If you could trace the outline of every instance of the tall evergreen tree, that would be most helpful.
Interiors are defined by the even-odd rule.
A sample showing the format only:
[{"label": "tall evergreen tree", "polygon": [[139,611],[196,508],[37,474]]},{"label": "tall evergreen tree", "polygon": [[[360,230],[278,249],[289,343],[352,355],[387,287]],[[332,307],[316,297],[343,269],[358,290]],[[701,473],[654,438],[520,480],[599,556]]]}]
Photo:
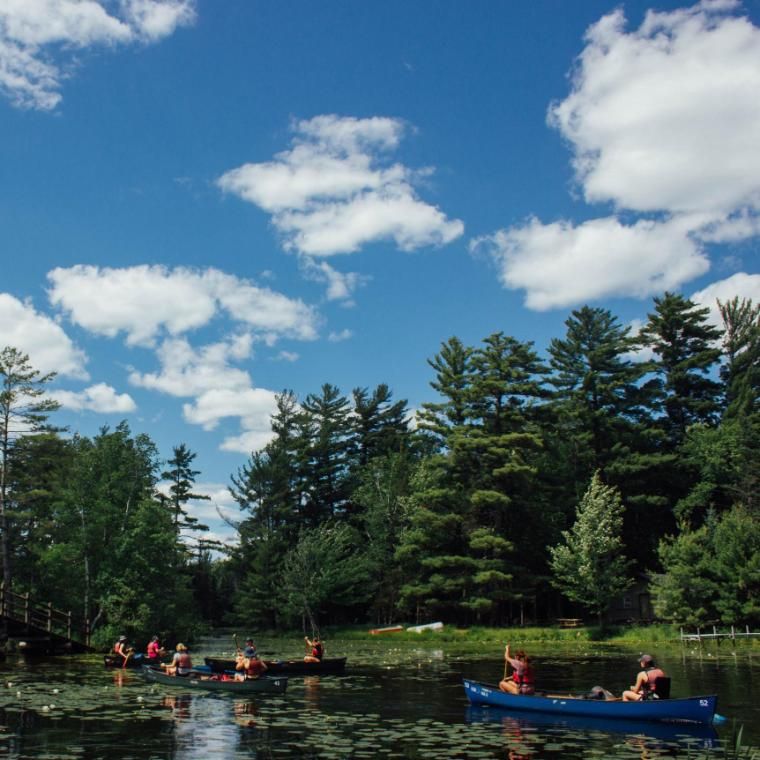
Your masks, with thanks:
[{"label": "tall evergreen tree", "polygon": [[641,364],[634,364],[628,356],[633,345],[628,328],[621,326],[617,318],[608,310],[583,306],[566,320],[567,331],[564,339],[553,338],[548,348],[554,373],[550,381],[556,388],[554,404],[559,416],[559,433],[572,441],[577,483],[587,483],[593,472],[598,470],[606,476],[609,465],[620,453],[619,449],[630,435],[632,426],[640,416],[641,392],[639,382],[645,370]]},{"label": "tall evergreen tree", "polygon": [[349,415],[349,402],[334,385],[324,384],[319,395],[310,393],[304,401],[301,434],[305,440],[304,484],[306,500],[304,511],[308,524],[314,526],[325,520],[337,517],[350,511],[349,499],[351,487],[349,476],[351,461],[352,433]]},{"label": "tall evergreen tree", "polygon": [[451,429],[465,424],[468,416],[468,397],[470,382],[472,349],[463,345],[460,339],[453,337],[442,344],[440,352],[427,362],[435,372],[435,377],[430,384],[442,399],[437,402],[424,402],[419,415],[419,428],[432,434],[440,444],[446,439]]},{"label": "tall evergreen tree", "polygon": [[407,401],[392,402],[392,393],[387,385],[379,384],[371,394],[366,388],[356,388],[353,392],[354,407],[352,416],[355,432],[355,443],[357,451],[356,464],[360,468],[365,466],[372,458],[403,450],[408,444],[409,432],[406,420],[407,414]]},{"label": "tall evergreen tree", "polygon": [[664,415],[663,424],[671,449],[677,448],[685,438],[688,427],[696,423],[714,424],[721,408],[721,386],[710,374],[716,369],[721,353],[719,346],[721,331],[708,323],[709,309],[699,307],[692,301],[678,294],[666,293],[661,298],[655,298],[655,311],[648,315],[648,321],[638,336],[641,345],[652,350],[657,358],[652,368],[658,378],[658,389]]},{"label": "tall evergreen tree", "polygon": [[31,365],[28,355],[13,347],[6,346],[0,353],[0,552],[2,556],[2,570],[4,583],[9,588],[13,580],[11,557],[13,550],[11,535],[14,520],[13,495],[9,490],[9,467],[14,445],[20,436],[38,433],[52,428],[47,421],[50,414],[60,407],[53,399],[45,397],[46,385],[55,378],[55,373],[42,374]]},{"label": "tall evergreen tree", "polygon": [[760,304],[753,304],[751,300],[735,298],[724,303],[717,301],[724,325],[723,350],[725,361],[721,368],[721,378],[725,384],[726,406],[726,417],[742,418],[758,412],[758,401],[760,397]]},{"label": "tall evergreen tree", "polygon": [[167,461],[168,468],[161,474],[161,478],[170,483],[169,490],[168,505],[178,536],[182,529],[194,531],[209,531],[208,526],[189,514],[186,507],[190,500],[211,500],[208,495],[193,493],[193,488],[196,477],[201,472],[192,468],[192,463],[197,455],[183,443],[178,446],[173,447],[173,457]]}]

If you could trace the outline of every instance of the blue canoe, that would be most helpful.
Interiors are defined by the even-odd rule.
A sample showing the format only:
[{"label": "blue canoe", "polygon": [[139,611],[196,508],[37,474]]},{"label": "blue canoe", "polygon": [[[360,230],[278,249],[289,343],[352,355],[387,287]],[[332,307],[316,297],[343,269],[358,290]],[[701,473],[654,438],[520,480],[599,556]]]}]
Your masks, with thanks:
[{"label": "blue canoe", "polygon": [[697,723],[672,723],[657,721],[622,720],[611,718],[581,716],[533,711],[529,712],[489,706],[469,705],[466,712],[466,722],[471,723],[498,723],[508,729],[516,726],[529,729],[546,729],[551,732],[572,732],[581,733],[598,732],[631,736],[642,736],[651,739],[673,743],[688,742],[693,749],[697,746],[704,748],[717,746],[718,734],[712,725]]},{"label": "blue canoe", "polygon": [[614,719],[621,720],[711,724],[717,707],[717,695],[712,695],[675,699],[651,700],[640,702],[606,701],[558,695],[513,695],[502,692],[496,687],[465,679],[463,683],[468,700],[475,705],[488,705],[513,710]]}]

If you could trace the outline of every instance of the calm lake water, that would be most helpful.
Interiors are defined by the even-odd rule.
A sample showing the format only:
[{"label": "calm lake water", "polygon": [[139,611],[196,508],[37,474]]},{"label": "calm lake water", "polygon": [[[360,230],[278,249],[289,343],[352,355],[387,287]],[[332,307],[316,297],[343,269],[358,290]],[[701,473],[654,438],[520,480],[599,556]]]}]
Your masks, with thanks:
[{"label": "calm lake water", "polygon": [[[498,681],[503,671],[502,653],[437,643],[435,636],[423,635],[419,644],[379,640],[367,643],[328,641],[328,656],[349,656],[346,676],[292,677],[284,697],[242,698],[158,685],[148,685],[137,672],[105,670],[100,656],[36,660],[11,659],[0,665],[0,755],[12,758],[108,758],[112,760],[132,758],[263,758],[286,757],[323,758],[474,758],[699,757],[730,736],[732,719],[744,727],[744,743],[760,747],[760,654],[748,648],[733,656],[728,646],[699,650],[671,647],[653,652],[672,677],[672,696],[719,693],[718,712],[729,719],[716,730],[633,724],[620,733],[610,728],[566,719],[563,723],[546,723],[530,715],[469,707],[461,685],[463,675],[488,682]],[[628,686],[636,672],[639,651],[588,645],[561,650],[546,645],[532,647],[541,688],[578,693],[599,684],[617,693]],[[205,655],[232,654],[231,639],[203,639],[192,653],[199,665]],[[258,639],[259,651],[282,657],[303,655],[299,643]]]}]

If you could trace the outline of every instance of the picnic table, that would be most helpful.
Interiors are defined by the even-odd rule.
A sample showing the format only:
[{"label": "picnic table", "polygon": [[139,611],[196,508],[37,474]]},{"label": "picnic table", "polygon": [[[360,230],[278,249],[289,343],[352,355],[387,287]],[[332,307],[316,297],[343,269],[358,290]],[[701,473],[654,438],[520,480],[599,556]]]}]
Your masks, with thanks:
[{"label": "picnic table", "polygon": [[582,626],[582,619],[576,618],[558,618],[557,622],[561,628],[576,628]]}]

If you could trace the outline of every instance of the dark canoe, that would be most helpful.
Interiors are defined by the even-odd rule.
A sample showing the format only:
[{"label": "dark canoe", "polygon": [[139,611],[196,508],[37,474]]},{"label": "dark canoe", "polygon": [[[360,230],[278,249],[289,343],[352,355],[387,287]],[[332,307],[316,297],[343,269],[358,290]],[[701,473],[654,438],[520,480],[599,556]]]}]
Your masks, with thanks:
[{"label": "dark canoe", "polygon": [[[120,668],[124,667],[124,660],[121,656],[113,654],[104,654],[104,665],[108,668]],[[126,668],[140,668],[143,664],[148,664],[145,655],[138,653],[129,657],[126,663]]]},{"label": "dark canoe", "polygon": [[242,681],[226,680],[212,680],[206,675],[173,676],[145,665],[141,670],[147,681],[183,688],[234,693],[239,694],[258,693],[276,693],[281,694],[286,691],[288,678],[284,677],[262,677],[258,679]]},{"label": "dark canoe", "polygon": [[620,720],[711,724],[717,707],[717,696],[713,695],[674,699],[651,700],[640,702],[607,701],[556,695],[541,696],[513,695],[502,692],[496,687],[464,679],[463,683],[467,697],[473,705],[488,705],[512,710],[613,719]]},{"label": "dark canoe", "polygon": [[[319,662],[305,662],[301,659],[291,660],[263,660],[268,667],[267,675],[285,675],[289,676],[339,674],[344,672],[347,658],[342,658],[326,658]],[[205,657],[205,662],[213,672],[221,673],[235,669],[236,661],[232,659]]]}]

